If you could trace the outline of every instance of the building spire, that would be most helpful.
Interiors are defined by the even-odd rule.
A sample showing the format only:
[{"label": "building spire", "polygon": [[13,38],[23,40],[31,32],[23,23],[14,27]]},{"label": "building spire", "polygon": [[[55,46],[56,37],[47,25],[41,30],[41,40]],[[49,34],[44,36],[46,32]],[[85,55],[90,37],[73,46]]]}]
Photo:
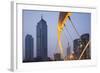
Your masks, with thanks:
[{"label": "building spire", "polygon": [[41,14],[41,19],[43,19],[43,14]]},{"label": "building spire", "polygon": [[68,41],[68,45],[69,47],[69,43]]}]

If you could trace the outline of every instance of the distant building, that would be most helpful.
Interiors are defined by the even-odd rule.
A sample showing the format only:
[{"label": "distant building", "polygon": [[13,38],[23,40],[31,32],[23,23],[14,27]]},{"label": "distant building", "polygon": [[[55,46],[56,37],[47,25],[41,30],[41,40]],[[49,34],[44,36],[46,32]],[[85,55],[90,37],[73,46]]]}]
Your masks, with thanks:
[{"label": "distant building", "polygon": [[[81,35],[82,45],[82,52],[83,50],[89,41],[90,40],[89,35],[88,33]],[[82,58],[83,59],[90,59],[91,57],[91,52],[90,43],[87,48],[86,49],[86,50],[83,55]]]},{"label": "distant building", "polygon": [[59,53],[55,53],[54,56],[54,60],[56,61],[60,61],[61,59],[61,54]]},{"label": "distant building", "polygon": [[67,53],[67,57],[69,55],[71,51],[71,47],[70,47],[68,42]]},{"label": "distant building", "polygon": [[34,54],[33,56],[34,52],[33,54],[34,50],[33,46],[34,48],[33,43],[34,45],[33,41],[34,41],[32,36],[28,34],[27,36],[26,34],[25,41],[25,60],[28,61],[32,60],[34,56]]},{"label": "distant building", "polygon": [[81,35],[81,39],[85,45],[88,43],[89,39],[89,34],[88,33],[86,34]]},{"label": "distant building", "polygon": [[66,55],[64,60],[77,60],[78,59],[75,53],[72,53],[67,56]]},{"label": "distant building", "polygon": [[73,49],[75,54],[77,57],[78,59],[80,55],[80,41],[81,43],[80,39],[76,39],[73,41],[73,45],[74,49]]},{"label": "distant building", "polygon": [[47,59],[48,55],[47,44],[47,24],[45,20],[41,17],[41,19],[37,24],[36,34],[36,38],[37,52],[37,57],[44,60]]}]

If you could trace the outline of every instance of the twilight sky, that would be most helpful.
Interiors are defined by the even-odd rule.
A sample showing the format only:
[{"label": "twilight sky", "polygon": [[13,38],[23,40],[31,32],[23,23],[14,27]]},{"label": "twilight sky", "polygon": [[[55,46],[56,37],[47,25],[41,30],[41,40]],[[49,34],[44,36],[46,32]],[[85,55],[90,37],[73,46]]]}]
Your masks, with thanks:
[{"label": "twilight sky", "polygon": [[[25,36],[28,34],[32,35],[32,36],[34,39],[34,55],[36,58],[36,28],[37,24],[41,19],[41,15],[42,15],[44,20],[47,22],[48,30],[48,54],[49,57],[53,58],[54,53],[59,52],[59,47],[56,47],[57,43],[57,26],[59,14],[59,12],[51,11],[41,11],[27,10],[23,10],[23,58],[25,54],[24,49],[25,51],[24,47],[25,49]],[[89,13],[85,13],[73,12],[71,16],[72,21],[77,29],[77,30],[79,33],[81,35],[85,33],[89,33],[90,35],[91,31],[91,14]],[[69,20],[66,23],[67,31],[65,27],[62,33],[61,40],[64,50],[64,54],[66,55],[67,54],[67,50],[66,49],[68,46],[68,41],[70,46],[71,46],[71,53],[73,50],[73,40],[77,38],[79,38],[72,26]],[[68,32],[70,33],[71,37],[69,36]]]}]

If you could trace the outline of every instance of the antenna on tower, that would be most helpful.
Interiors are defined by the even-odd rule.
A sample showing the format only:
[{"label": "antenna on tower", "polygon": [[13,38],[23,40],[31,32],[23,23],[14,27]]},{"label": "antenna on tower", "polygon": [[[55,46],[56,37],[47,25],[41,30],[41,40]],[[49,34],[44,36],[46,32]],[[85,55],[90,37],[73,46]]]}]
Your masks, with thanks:
[{"label": "antenna on tower", "polygon": [[43,19],[43,14],[41,14],[41,19]]}]

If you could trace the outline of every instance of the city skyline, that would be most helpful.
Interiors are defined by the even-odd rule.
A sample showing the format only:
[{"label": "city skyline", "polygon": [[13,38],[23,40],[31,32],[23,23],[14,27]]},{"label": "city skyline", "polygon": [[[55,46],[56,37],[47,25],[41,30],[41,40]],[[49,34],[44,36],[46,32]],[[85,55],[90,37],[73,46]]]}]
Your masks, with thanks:
[{"label": "city skyline", "polygon": [[[23,42],[24,42],[26,41],[24,40],[26,35],[27,34],[31,34],[33,36],[34,40],[34,57],[36,57],[36,28],[37,24],[41,19],[41,13],[43,17],[43,19],[47,22],[48,30],[48,56],[52,58],[53,58],[54,53],[57,53],[58,49],[54,49],[56,48],[57,40],[57,27],[59,12],[49,11],[39,11],[27,10],[23,10],[23,19],[24,17],[23,21],[24,25],[23,26]],[[79,32],[81,35],[85,33],[89,33],[90,34],[91,21],[90,17],[91,19],[91,14],[89,13],[79,13],[75,12],[77,13],[74,12],[71,17],[73,21],[76,25],[76,28],[77,26]],[[69,35],[67,36],[68,40],[66,42],[65,40],[66,38],[64,33],[68,34],[69,33],[66,33],[65,29],[64,32],[62,34],[62,39],[61,37],[62,43],[65,49],[64,49],[65,51],[68,46],[66,46],[66,45],[69,41],[70,44],[69,44],[71,47],[71,53],[73,49],[73,48],[72,44],[73,46],[73,42],[72,41],[69,37]],[[67,20],[68,29],[71,28],[69,29],[73,32],[71,33],[70,34],[73,35],[72,38],[73,40],[77,38],[79,38],[76,34],[72,28],[71,30],[72,26],[69,26],[72,24],[68,21]],[[23,48],[24,48],[25,44],[23,43]],[[23,53],[23,58],[25,54],[26,53]],[[74,32],[75,34],[72,33]],[[66,55],[66,50],[65,53]],[[81,17],[81,21],[80,19]],[[66,44],[64,44],[65,42]],[[25,50],[25,49],[22,49],[24,50]],[[82,25],[83,24],[85,25]]]}]

